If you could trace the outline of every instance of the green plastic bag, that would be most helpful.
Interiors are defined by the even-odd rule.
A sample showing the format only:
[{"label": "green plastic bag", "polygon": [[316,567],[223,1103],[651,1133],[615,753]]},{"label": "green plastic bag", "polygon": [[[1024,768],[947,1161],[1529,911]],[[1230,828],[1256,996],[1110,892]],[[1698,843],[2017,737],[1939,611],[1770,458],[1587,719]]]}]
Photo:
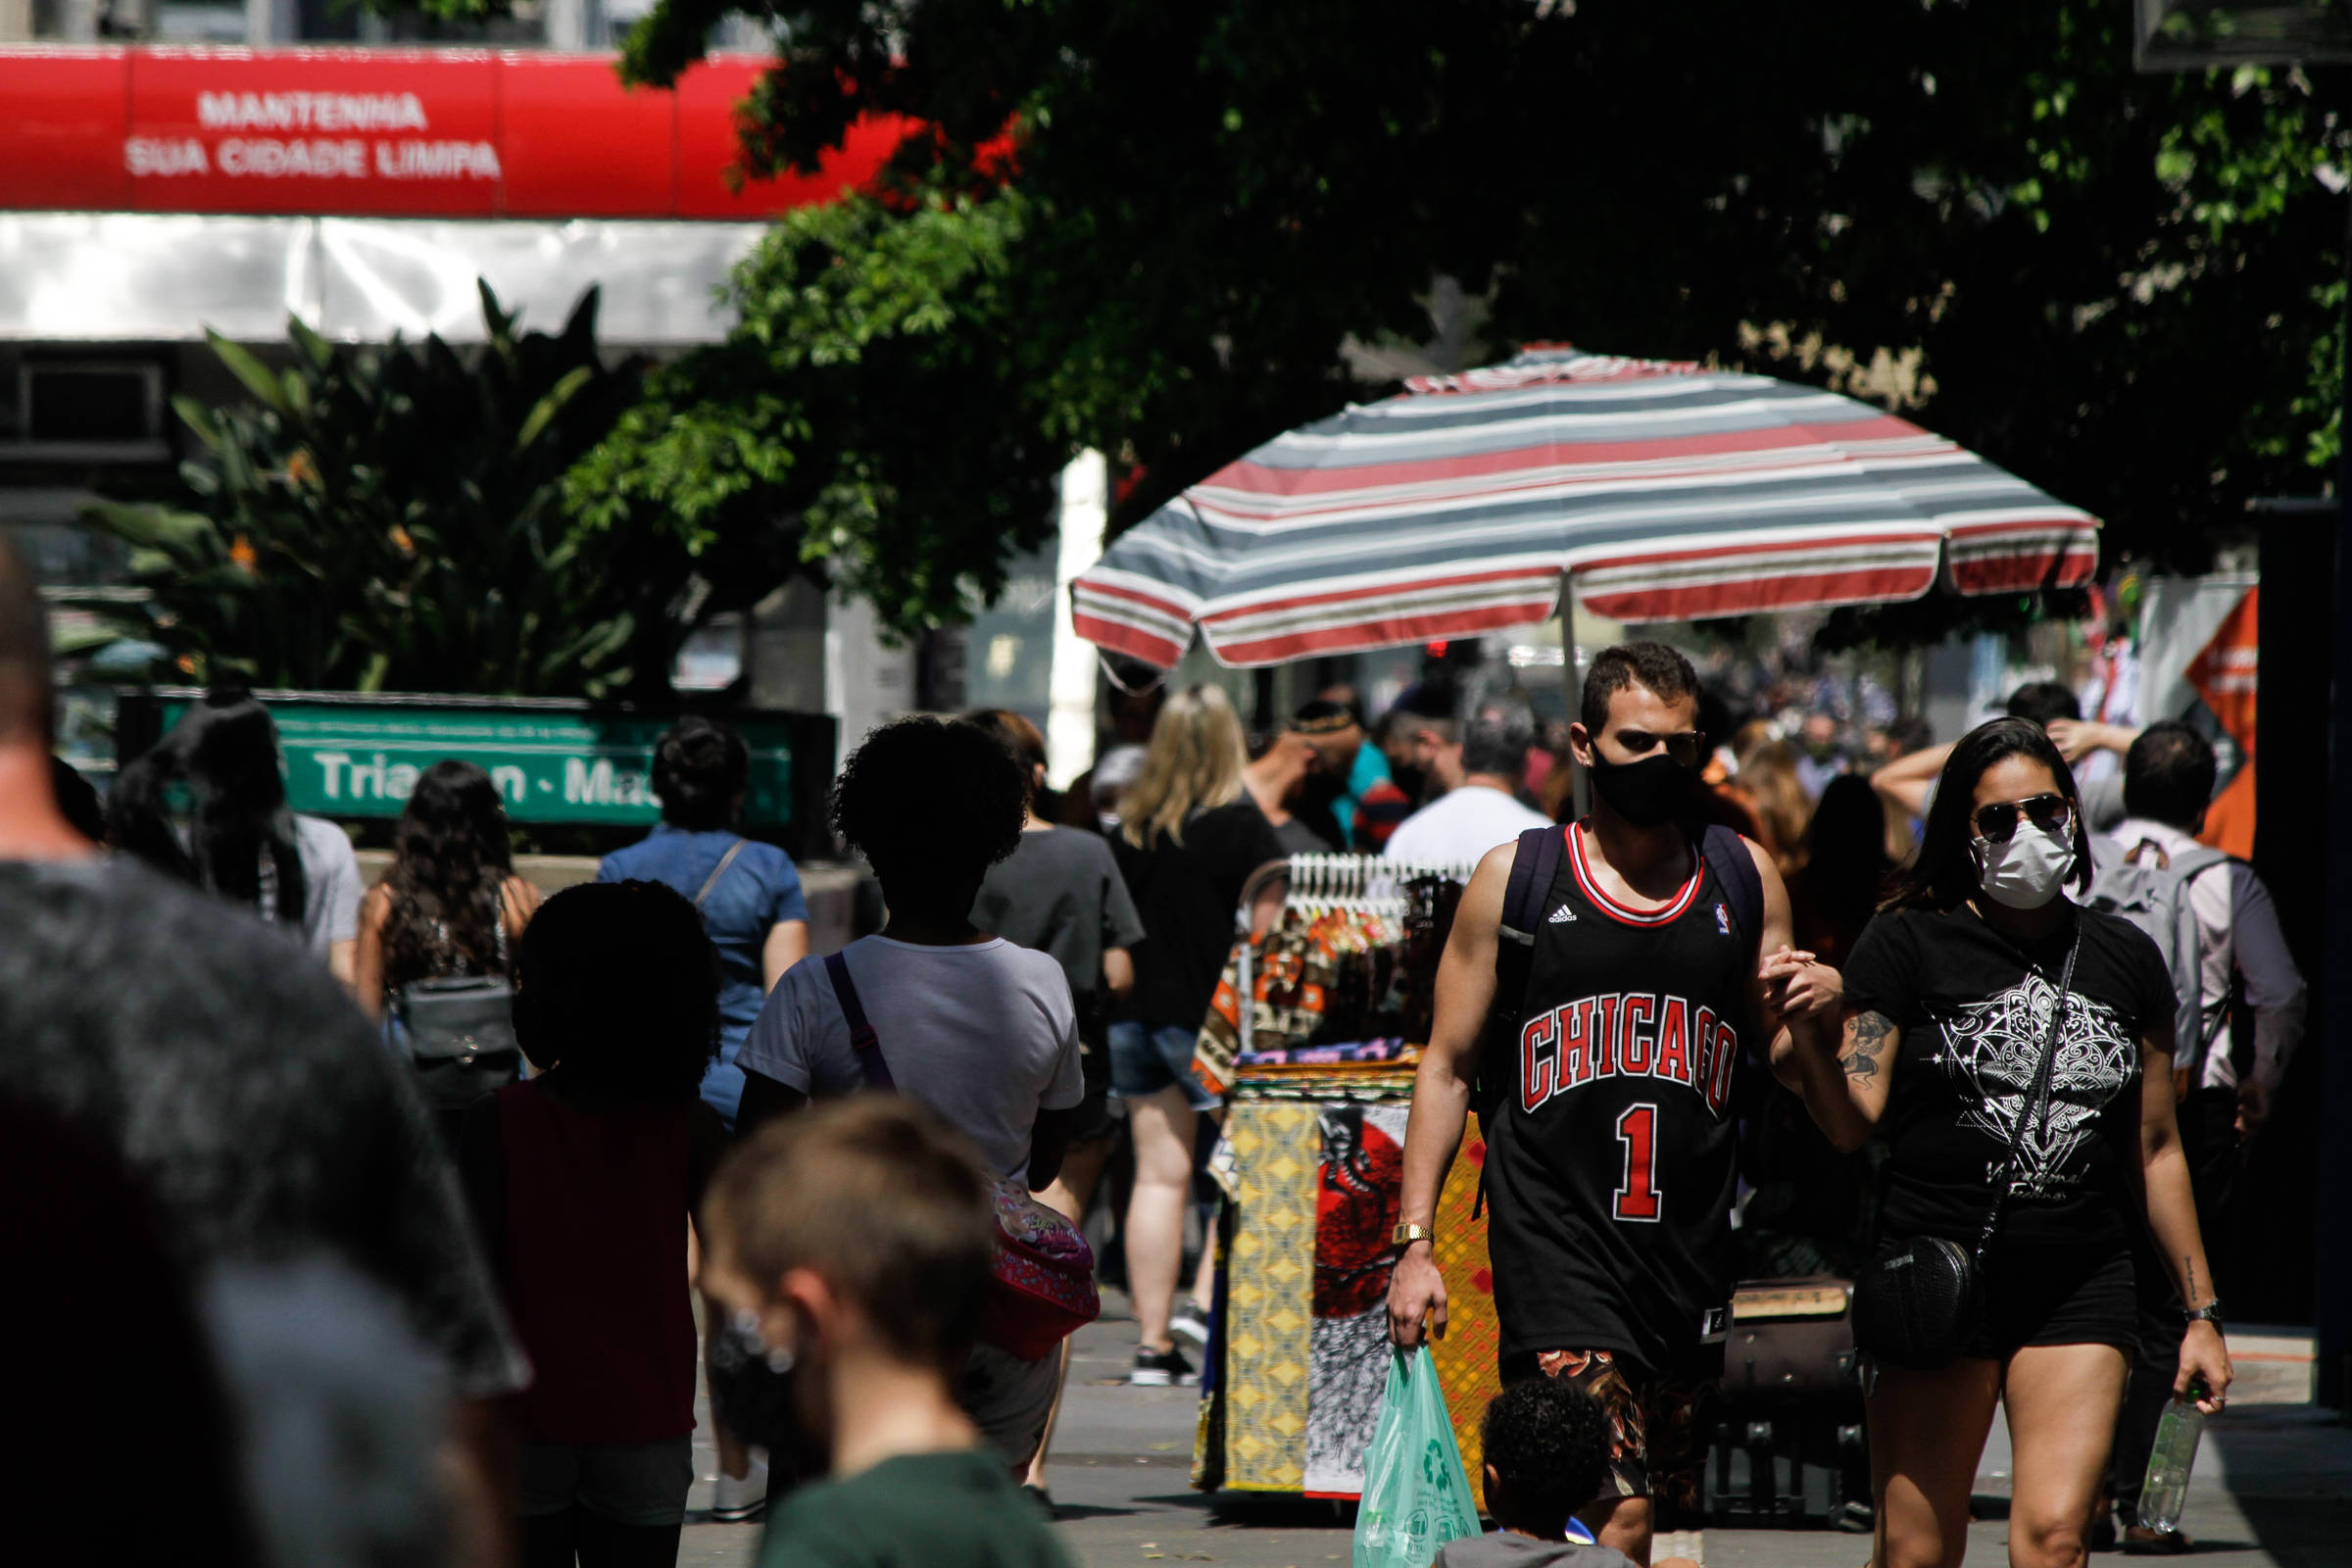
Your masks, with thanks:
[{"label": "green plastic bag", "polygon": [[1352,1568],[1428,1568],[1446,1542],[1479,1534],[1476,1507],[1427,1343],[1412,1352],[1394,1350],[1383,1406],[1364,1463],[1364,1482],[1353,1542]]}]

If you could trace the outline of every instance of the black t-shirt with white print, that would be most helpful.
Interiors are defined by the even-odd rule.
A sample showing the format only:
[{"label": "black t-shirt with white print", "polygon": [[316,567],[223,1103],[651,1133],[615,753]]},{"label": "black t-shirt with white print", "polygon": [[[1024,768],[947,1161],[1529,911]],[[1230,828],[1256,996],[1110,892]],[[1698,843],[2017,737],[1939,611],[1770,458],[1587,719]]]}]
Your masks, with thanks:
[{"label": "black t-shirt with white print", "polygon": [[2026,944],[1995,929],[1965,904],[1949,910],[1896,909],[1881,913],[1866,927],[1843,971],[1847,1006],[1881,1013],[1902,1031],[1882,1133],[1889,1148],[1881,1227],[1886,1240],[1935,1235],[1972,1246],[1981,1233],[2045,1042],[2055,994],[2077,929],[2082,943],[2069,993],[2046,1118],[2033,1120],[2023,1141],[2023,1182],[2012,1186],[1998,1240],[2021,1247],[2121,1248],[2129,1241],[2138,1200],[2129,1162],[2136,1159],[2143,1038],[2168,1039],[2175,1005],[2170,976],[2154,942],[2121,917],[2083,908],[2048,938]]}]

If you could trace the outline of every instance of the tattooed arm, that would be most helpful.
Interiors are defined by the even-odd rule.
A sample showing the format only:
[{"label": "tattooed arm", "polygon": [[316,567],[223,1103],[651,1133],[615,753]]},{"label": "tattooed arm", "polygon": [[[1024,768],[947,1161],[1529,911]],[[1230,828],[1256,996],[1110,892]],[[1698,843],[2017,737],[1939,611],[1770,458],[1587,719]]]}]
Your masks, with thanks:
[{"label": "tattooed arm", "polygon": [[1844,1018],[1834,1059],[1828,1052],[1788,1038],[1776,1043],[1772,1067],[1781,1081],[1803,1099],[1810,1115],[1835,1147],[1850,1152],[1866,1143],[1886,1105],[1900,1042],[1900,1030],[1883,1014],[1872,1010],[1849,1010]]},{"label": "tattooed arm", "polygon": [[[2167,1038],[2150,1038],[2142,1044],[2143,1074],[2140,1139],[2147,1223],[2186,1306],[2199,1308],[2216,1300],[2191,1192],[2190,1174],[2178,1134],[2169,1031]],[[2200,1404],[2209,1413],[2218,1408],[2232,1377],[2230,1361],[2220,1331],[2212,1323],[2200,1321],[2187,1324],[2180,1350],[2174,1393],[2183,1394],[2192,1378],[2203,1381],[2209,1397]]]}]

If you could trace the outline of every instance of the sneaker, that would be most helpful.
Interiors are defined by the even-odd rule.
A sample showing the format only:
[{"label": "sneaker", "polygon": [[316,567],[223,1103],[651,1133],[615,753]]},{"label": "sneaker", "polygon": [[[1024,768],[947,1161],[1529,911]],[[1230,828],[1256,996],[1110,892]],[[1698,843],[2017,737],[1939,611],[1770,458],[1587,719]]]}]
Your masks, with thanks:
[{"label": "sneaker", "polygon": [[1046,1487],[1030,1483],[1024,1483],[1021,1488],[1022,1492],[1036,1507],[1040,1509],[1048,1522],[1055,1522],[1058,1517],[1057,1510],[1050,1492]]},{"label": "sneaker", "polygon": [[2192,1544],[2180,1529],[2162,1530],[2132,1525],[2122,1533],[2122,1551],[2128,1555],[2173,1555],[2184,1553],[2192,1549]]},{"label": "sneaker", "polygon": [[721,1473],[716,1477],[710,1514],[713,1521],[732,1523],[748,1521],[761,1515],[766,1505],[769,1476],[768,1465],[764,1460],[755,1457],[746,1476],[739,1479]]},{"label": "sneaker", "polygon": [[1176,1310],[1168,1324],[1172,1335],[1191,1342],[1197,1348],[1204,1351],[1207,1347],[1210,1333],[1207,1308],[1189,1302]]},{"label": "sneaker", "polygon": [[1172,1347],[1163,1351],[1138,1346],[1128,1382],[1131,1386],[1142,1387],[1187,1386],[1196,1382],[1196,1371],[1181,1351]]}]

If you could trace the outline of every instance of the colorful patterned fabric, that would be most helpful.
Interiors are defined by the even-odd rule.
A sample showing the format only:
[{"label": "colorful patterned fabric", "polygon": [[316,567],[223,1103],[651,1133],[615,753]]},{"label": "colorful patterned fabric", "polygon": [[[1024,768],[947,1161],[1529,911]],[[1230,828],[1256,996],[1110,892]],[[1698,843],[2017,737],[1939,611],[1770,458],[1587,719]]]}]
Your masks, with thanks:
[{"label": "colorful patterned fabric", "polygon": [[[1362,1456],[1376,1425],[1388,1367],[1386,1294],[1396,1255],[1391,1237],[1396,1220],[1407,1106],[1339,1102],[1303,1105],[1236,1102],[1220,1160],[1235,1198],[1224,1296],[1203,1398],[1195,1469],[1195,1485],[1353,1498],[1362,1489]],[[1440,1209],[1441,1254],[1452,1304],[1449,1337],[1435,1348],[1440,1371],[1474,1478],[1478,1423],[1498,1385],[1491,1283],[1485,1276],[1484,1223],[1469,1220],[1483,1146],[1472,1139],[1449,1180]],[[1311,1146],[1312,1157],[1301,1179],[1300,1156]]]},{"label": "colorful patterned fabric", "polygon": [[1653,1497],[1657,1524],[1669,1528],[1698,1520],[1706,1433],[1717,1387],[1715,1380],[1688,1379],[1636,1380],[1628,1377],[1608,1349],[1557,1349],[1536,1353],[1537,1370],[1544,1376],[1569,1381],[1596,1397],[1611,1421],[1610,1483],[1620,1497]]},{"label": "colorful patterned fabric", "polygon": [[2097,566],[2097,521],[1964,449],[1867,403],[1756,374],[1598,355],[1548,344],[1483,370],[1408,379],[1405,392],[1286,432],[1195,485],[1119,538],[1072,586],[1078,635],[1159,667],[1174,667],[1200,630],[1221,663],[1244,666],[1452,637],[1541,621],[1556,613],[1564,579],[1585,609],[1616,620],[1659,621],[1921,597],[1942,573],[1964,594],[2011,593],[2085,582]]},{"label": "colorful patterned fabric", "polygon": [[1223,1366],[1213,1396],[1222,1400],[1223,1485],[1237,1490],[1299,1492],[1306,1482],[1320,1130],[1316,1110],[1306,1105],[1236,1104],[1229,1114],[1227,1135],[1233,1144],[1236,1197],[1225,1311],[1219,1326]]}]

